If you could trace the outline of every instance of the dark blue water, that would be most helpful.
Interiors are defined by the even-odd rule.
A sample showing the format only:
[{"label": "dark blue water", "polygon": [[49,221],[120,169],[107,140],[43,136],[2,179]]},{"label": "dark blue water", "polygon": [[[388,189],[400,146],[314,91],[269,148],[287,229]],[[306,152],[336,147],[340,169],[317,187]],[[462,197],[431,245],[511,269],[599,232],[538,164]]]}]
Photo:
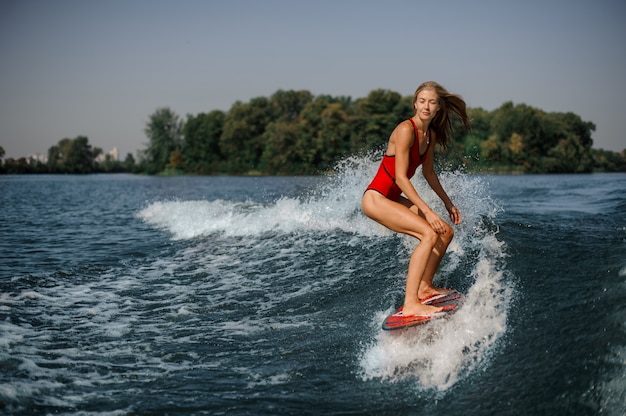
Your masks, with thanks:
[{"label": "dark blue water", "polygon": [[[219,414],[238,415],[367,414],[390,415],[441,414],[623,415],[626,407],[626,175],[534,176],[482,176],[443,172],[440,179],[465,217],[436,278],[438,283],[466,294],[458,312],[445,319],[401,333],[380,330],[384,317],[402,302],[407,259],[416,242],[393,234],[365,218],[359,210],[360,196],[376,168],[375,161],[357,159],[345,161],[336,176],[320,178],[144,177],[125,175],[67,176],[0,176],[0,413],[11,415],[76,414],[120,415],[159,414]],[[420,194],[443,214],[443,208],[418,176],[414,181]]]}]

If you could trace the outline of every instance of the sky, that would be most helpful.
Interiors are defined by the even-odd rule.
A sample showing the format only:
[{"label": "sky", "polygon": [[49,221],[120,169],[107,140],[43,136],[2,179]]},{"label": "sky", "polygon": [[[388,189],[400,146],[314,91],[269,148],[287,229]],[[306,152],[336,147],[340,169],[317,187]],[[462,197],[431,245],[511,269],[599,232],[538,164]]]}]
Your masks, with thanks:
[{"label": "sky", "polygon": [[217,110],[228,111],[235,102],[262,96],[269,97],[278,90],[307,90],[316,95],[363,97],[379,87],[410,96],[421,82],[435,80],[452,92],[462,95],[468,106],[493,111],[505,102],[522,103],[550,112],[573,112],[596,125],[594,148],[618,151],[626,148],[623,108],[626,91],[626,3],[622,0],[427,1],[273,0],[54,0],[0,0],[0,144],[6,152],[5,158],[45,153],[61,139],[87,135],[90,144],[107,152],[116,146],[123,161],[127,153],[135,154],[149,142],[143,131],[149,118],[158,108],[168,107],[181,117]]}]

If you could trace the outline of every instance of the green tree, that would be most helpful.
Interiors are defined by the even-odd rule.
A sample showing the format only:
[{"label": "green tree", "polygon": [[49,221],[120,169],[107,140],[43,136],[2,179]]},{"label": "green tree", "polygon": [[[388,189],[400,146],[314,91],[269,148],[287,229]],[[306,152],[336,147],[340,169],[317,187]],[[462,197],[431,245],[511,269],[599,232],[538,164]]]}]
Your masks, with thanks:
[{"label": "green tree", "polygon": [[[323,147],[324,135],[321,131],[327,123],[324,116],[328,107],[338,107],[347,113],[351,111],[352,101],[347,97],[341,97],[335,98],[328,95],[320,95],[311,101],[301,110],[298,122],[298,142],[304,162],[308,166],[307,171],[312,172],[323,170],[326,164],[332,162],[328,158],[329,155]],[[336,153],[333,153],[332,158],[336,157]]]},{"label": "green tree", "polygon": [[3,147],[1,145],[0,148],[0,173],[4,173],[6,172],[5,168],[4,164],[5,165],[4,161],[5,151]]},{"label": "green tree", "polygon": [[64,167],[65,161],[70,150],[71,146],[71,139],[65,138],[60,140],[57,144],[50,147],[48,151],[48,164],[49,168],[52,173],[57,173],[62,171]]},{"label": "green tree", "polygon": [[103,151],[99,148],[92,149],[91,145],[88,142],[88,138],[84,136],[79,136],[71,141],[71,145],[69,154],[65,163],[65,168],[67,172],[76,173],[90,173],[94,171],[94,159]]},{"label": "green tree", "polygon": [[577,137],[571,137],[563,139],[549,151],[548,156],[552,158],[547,160],[551,163],[543,167],[545,171],[552,173],[587,173],[591,171],[591,156],[580,142]]},{"label": "green tree", "polygon": [[388,138],[392,131],[398,123],[414,115],[412,103],[412,97],[403,97],[396,92],[382,89],[378,89],[370,92],[367,97],[355,101],[355,121],[354,125],[355,129],[354,134],[359,137],[360,147],[371,148],[373,147],[378,148],[387,142]]},{"label": "green tree", "polygon": [[181,151],[179,150],[174,150],[170,155],[169,162],[166,168],[170,168],[176,170],[181,170],[184,166],[184,157]]},{"label": "green tree", "polygon": [[306,150],[300,144],[297,123],[286,121],[277,121],[270,124],[264,134],[266,142],[260,163],[260,168],[264,173],[275,174],[283,174],[308,173],[311,166],[307,163]]},{"label": "green tree", "polygon": [[32,169],[26,158],[22,157],[18,159],[9,158],[5,161],[3,166],[4,168],[4,172],[10,174],[18,174],[33,173]]},{"label": "green tree", "polygon": [[593,157],[591,153],[592,140],[591,133],[595,128],[594,123],[584,122],[579,116],[571,113],[549,113],[545,114],[542,134],[549,148],[546,153],[535,158],[539,161],[536,171],[541,172],[572,173],[578,173],[591,172],[593,168]]},{"label": "green tree", "polygon": [[94,162],[95,158],[103,151],[99,148],[92,149],[86,136],[79,136],[74,139],[66,138],[60,140],[57,145],[52,146],[48,151],[48,164],[49,170],[53,173],[91,173],[95,171]]},{"label": "green tree", "polygon": [[593,161],[590,152],[592,142],[590,133],[596,128],[592,123],[584,122],[577,116],[572,113],[548,113],[524,104],[515,105],[511,102],[507,102],[490,114],[490,136],[480,144],[482,156],[501,165],[522,166],[527,172],[591,172]]},{"label": "green tree", "polygon": [[131,153],[127,153],[126,157],[123,163],[123,169],[127,172],[132,172],[134,171],[136,166],[136,162],[134,157]]},{"label": "green tree", "polygon": [[498,109],[492,113],[490,126],[493,138],[498,144],[498,158],[508,163],[515,163],[518,161],[513,160],[509,150],[511,147],[510,139],[517,140],[521,139],[523,151],[518,152],[518,156],[524,159],[530,158],[536,160],[543,155],[545,155],[550,147],[547,143],[546,137],[541,134],[541,121],[539,111],[524,104],[515,105],[511,102],[506,102]]},{"label": "green tree", "polygon": [[285,174],[309,172],[313,167],[311,161],[310,137],[306,133],[302,119],[302,113],[313,100],[313,95],[308,91],[280,90],[271,96],[270,101],[271,110],[268,116],[269,122],[263,135],[264,146],[258,168],[265,173],[276,173]]},{"label": "green tree", "polygon": [[264,97],[253,98],[248,104],[236,102],[231,108],[225,119],[223,132],[220,141],[220,153],[225,156],[226,160],[223,168],[230,173],[247,173],[256,171],[264,149],[264,133],[269,123],[275,120],[273,108],[268,99]]},{"label": "green tree", "polygon": [[200,174],[209,174],[218,171],[222,156],[220,149],[220,139],[223,131],[226,114],[222,111],[216,110],[209,113],[201,113],[196,116],[188,115],[183,131],[184,137],[183,153],[186,161],[187,170],[193,173]]},{"label": "green tree", "polygon": [[183,140],[182,129],[183,125],[178,115],[169,108],[165,107],[158,109],[151,115],[144,131],[149,140],[148,146],[145,150],[146,166],[148,173],[156,173],[165,169],[169,162],[170,154],[177,150],[181,151]]},{"label": "green tree", "polygon": [[108,173],[114,172],[118,170],[118,163],[113,158],[110,154],[106,154],[103,161],[99,164],[98,169],[98,170],[103,172]]},{"label": "green tree", "polygon": [[626,172],[626,148],[621,153],[609,151],[601,149],[592,149],[592,156],[594,160],[594,166],[597,171],[604,172]]},{"label": "green tree", "polygon": [[270,97],[270,104],[273,108],[274,112],[273,118],[280,121],[296,121],[305,107],[313,100],[313,96],[309,91],[303,90],[298,91],[290,90],[287,91],[279,90]]},{"label": "green tree", "polygon": [[[348,110],[339,102],[329,103],[320,115],[320,125],[314,143],[314,148],[319,155],[319,159],[326,164],[331,164],[338,158],[346,155],[352,151],[353,145],[351,139],[354,132],[352,126],[354,117],[350,115]],[[323,169],[326,166],[318,166]]]}]

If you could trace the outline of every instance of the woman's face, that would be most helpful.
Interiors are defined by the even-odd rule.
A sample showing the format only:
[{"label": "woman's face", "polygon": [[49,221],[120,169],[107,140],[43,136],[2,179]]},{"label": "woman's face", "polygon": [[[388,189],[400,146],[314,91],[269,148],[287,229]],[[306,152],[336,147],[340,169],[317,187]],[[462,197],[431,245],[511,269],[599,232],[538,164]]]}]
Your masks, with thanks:
[{"label": "woman's face", "polygon": [[433,119],[439,109],[439,98],[435,91],[431,89],[425,89],[418,94],[417,99],[414,105],[416,111],[416,115],[423,121],[429,121]]}]

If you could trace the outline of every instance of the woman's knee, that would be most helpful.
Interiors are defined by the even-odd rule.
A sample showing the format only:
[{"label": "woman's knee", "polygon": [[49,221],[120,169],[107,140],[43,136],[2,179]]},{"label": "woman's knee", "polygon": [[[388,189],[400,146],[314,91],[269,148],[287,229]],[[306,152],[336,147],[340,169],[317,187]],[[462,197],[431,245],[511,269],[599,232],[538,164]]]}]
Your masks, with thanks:
[{"label": "woman's knee", "polygon": [[427,227],[427,229],[423,234],[421,241],[425,244],[430,246],[430,247],[434,248],[439,238],[440,237],[438,233],[434,231],[431,227]]},{"label": "woman's knee", "polygon": [[448,246],[454,237],[454,232],[453,228],[446,224],[445,227],[444,233],[440,234],[437,235],[438,239],[439,239],[438,244],[443,246],[445,250]]},{"label": "woman's knee", "polygon": [[447,243],[448,245],[453,238],[454,236],[454,230],[450,225],[446,224],[445,225],[445,230],[443,234],[441,236],[443,241]]}]

